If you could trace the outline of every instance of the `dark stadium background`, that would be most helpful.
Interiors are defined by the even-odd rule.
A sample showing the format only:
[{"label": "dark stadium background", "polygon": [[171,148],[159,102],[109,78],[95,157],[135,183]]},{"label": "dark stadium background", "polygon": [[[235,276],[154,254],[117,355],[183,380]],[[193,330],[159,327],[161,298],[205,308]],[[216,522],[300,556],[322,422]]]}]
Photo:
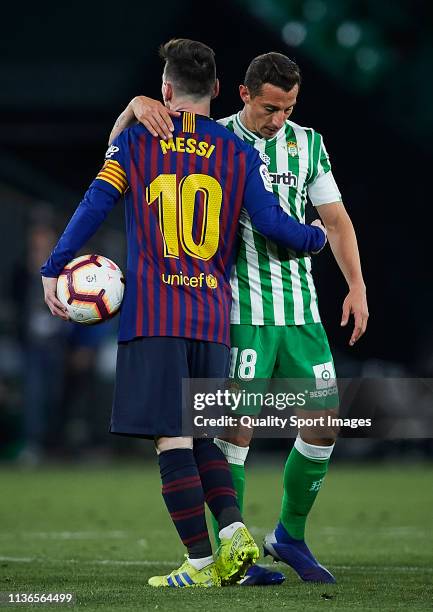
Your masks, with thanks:
[{"label": "dark stadium background", "polygon": [[[222,94],[213,106],[213,117],[223,117],[241,108],[237,90],[249,61],[256,55],[272,50],[287,54],[299,63],[304,79],[293,120],[323,132],[336,179],[357,231],[371,314],[367,335],[353,348],[348,348],[349,330],[338,327],[346,286],[329,250],[314,261],[322,315],[341,375],[348,376],[433,376],[433,328],[431,252],[433,214],[428,186],[432,169],[431,136],[433,125],[431,63],[433,57],[432,26],[428,18],[427,3],[405,0],[385,4],[373,0],[239,1],[221,0],[218,4],[205,6],[203,2],[167,0],[163,3],[54,3],[10,4],[2,9],[2,35],[0,39],[0,192],[1,214],[0,269],[0,455],[9,460],[19,460],[25,448],[22,431],[30,321],[43,290],[24,273],[28,229],[39,222],[62,228],[102,163],[111,126],[130,98],[141,93],[159,98],[161,66],[157,53],[158,45],[174,36],[199,39],[215,49]],[[56,422],[73,450],[116,448],[119,454],[136,447],[130,440],[113,442],[106,433],[110,404],[115,324],[87,341],[81,337],[65,340],[67,379],[51,409],[50,435],[56,439]],[[122,263],[123,251],[123,212],[120,205],[92,243],[92,247]],[[399,448],[432,456],[430,444],[423,442]],[[60,370],[47,377],[47,384],[58,384],[64,373]],[[68,413],[61,416],[64,399],[69,404]]]}]

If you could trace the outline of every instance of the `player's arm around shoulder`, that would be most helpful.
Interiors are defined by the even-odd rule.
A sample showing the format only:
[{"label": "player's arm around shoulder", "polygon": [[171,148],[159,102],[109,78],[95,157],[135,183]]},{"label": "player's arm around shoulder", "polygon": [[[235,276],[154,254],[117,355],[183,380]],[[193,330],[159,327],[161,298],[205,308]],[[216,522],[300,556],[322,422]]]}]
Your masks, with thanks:
[{"label": "player's arm around shoulder", "polygon": [[154,137],[158,136],[164,140],[171,138],[174,130],[173,123],[171,117],[180,117],[180,112],[171,110],[166,107],[159,101],[143,95],[139,95],[132,99],[118,117],[114,124],[109,137],[109,146],[119,136],[124,129],[132,126],[137,122],[141,123]]},{"label": "player's arm around shoulder", "polygon": [[256,229],[269,239],[286,248],[305,253],[315,253],[320,251],[326,243],[326,231],[320,222],[311,226],[303,224],[288,215],[281,207],[278,200],[273,191],[272,181],[265,163],[256,150],[242,142],[243,146],[248,146],[247,170],[244,197],[244,205]]}]

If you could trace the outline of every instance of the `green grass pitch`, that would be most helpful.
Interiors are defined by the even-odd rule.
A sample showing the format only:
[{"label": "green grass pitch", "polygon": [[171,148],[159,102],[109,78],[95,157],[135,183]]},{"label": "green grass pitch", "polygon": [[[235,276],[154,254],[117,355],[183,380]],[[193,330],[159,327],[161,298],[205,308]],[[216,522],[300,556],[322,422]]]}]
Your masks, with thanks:
[{"label": "green grass pitch", "polygon": [[[92,610],[156,610],[160,611],[287,610],[302,611],[347,610],[430,610],[433,605],[433,471],[431,466],[332,466],[309,520],[307,539],[316,556],[337,576],[338,585],[311,585],[302,583],[292,571],[281,564],[275,565],[287,574],[284,585],[277,587],[231,587],[216,589],[153,589],[146,584],[149,576],[170,571],[181,563],[183,551],[162,502],[157,466],[145,463],[142,468],[136,465],[85,469],[75,468],[42,469],[32,472],[8,469],[0,470],[0,592],[74,592],[77,598],[76,606]],[[245,517],[258,543],[276,521],[280,504],[282,463],[263,466],[255,464],[249,467]]]}]

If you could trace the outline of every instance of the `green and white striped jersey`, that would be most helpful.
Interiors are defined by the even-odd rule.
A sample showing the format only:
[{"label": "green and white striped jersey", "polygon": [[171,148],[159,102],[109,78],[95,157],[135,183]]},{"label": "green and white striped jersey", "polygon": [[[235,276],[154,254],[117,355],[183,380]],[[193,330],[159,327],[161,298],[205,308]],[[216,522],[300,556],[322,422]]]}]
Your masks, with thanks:
[{"label": "green and white striped jersey", "polygon": [[[301,325],[320,321],[316,292],[312,275],[310,257],[296,257],[295,253],[278,246],[253,228],[248,213],[243,208],[240,221],[241,244],[236,263],[233,267],[231,280],[233,297],[231,324],[274,325]],[[302,127],[288,120],[273,139],[268,140],[261,138],[244,127],[238,113],[218,121],[223,125],[259,151],[263,160],[267,164],[274,190],[284,211],[301,222],[305,222],[305,208],[308,196],[314,206],[340,201],[341,197],[331,171],[331,166],[321,135],[310,128]]]}]

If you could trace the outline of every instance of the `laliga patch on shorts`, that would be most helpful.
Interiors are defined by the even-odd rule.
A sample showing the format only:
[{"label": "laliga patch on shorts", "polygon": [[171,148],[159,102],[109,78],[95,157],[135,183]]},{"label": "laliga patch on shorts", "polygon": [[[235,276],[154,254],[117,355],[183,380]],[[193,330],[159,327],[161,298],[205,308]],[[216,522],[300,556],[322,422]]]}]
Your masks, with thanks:
[{"label": "laliga patch on shorts", "polygon": [[313,366],[312,365],[316,381],[316,389],[325,389],[336,386],[336,384],[334,367],[332,362],[327,362]]}]

